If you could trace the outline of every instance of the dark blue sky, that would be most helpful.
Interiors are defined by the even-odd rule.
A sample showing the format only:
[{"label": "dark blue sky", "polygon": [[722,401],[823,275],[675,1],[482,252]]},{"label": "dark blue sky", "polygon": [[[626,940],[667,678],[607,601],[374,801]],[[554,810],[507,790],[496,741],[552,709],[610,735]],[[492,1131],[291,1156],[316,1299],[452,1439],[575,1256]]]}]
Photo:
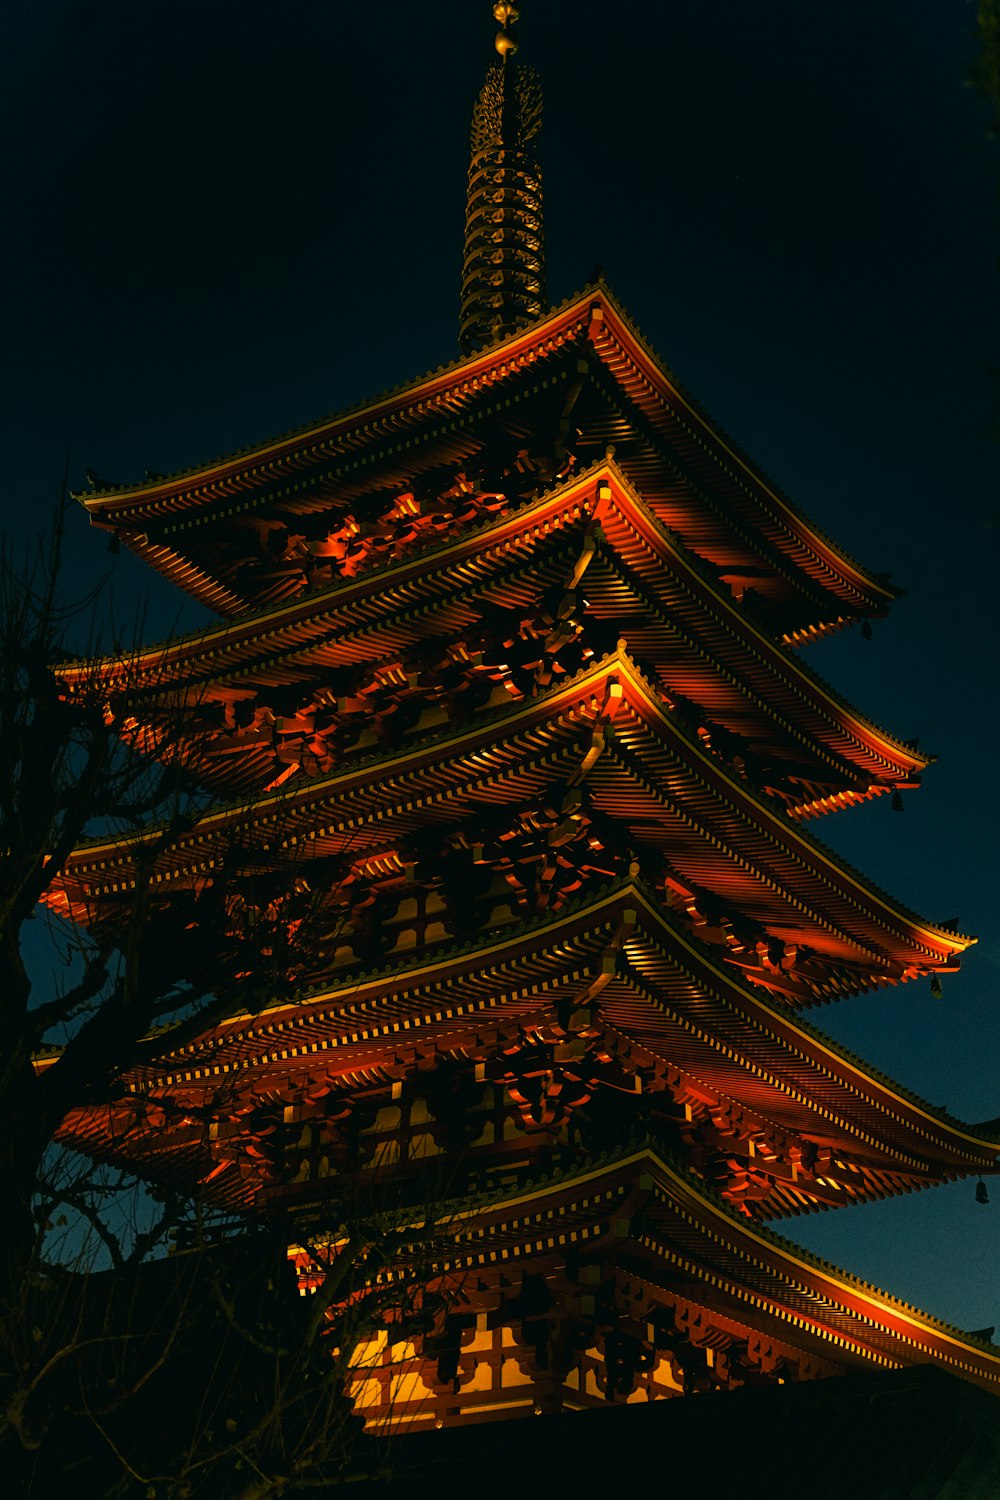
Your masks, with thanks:
[{"label": "dark blue sky", "polygon": [[[562,300],[601,262],[618,294],[675,375],[816,522],[873,570],[888,569],[909,592],[868,644],[856,633],[809,649],[809,659],[879,723],[941,757],[900,817],[879,802],[812,827],[891,892],[934,920],[955,916],[982,941],[936,1003],[923,984],[815,1012],[817,1022],[885,1071],[970,1121],[1000,1116],[996,795],[992,783],[998,725],[994,592],[1000,534],[998,407],[988,368],[999,364],[997,150],[983,139],[987,109],[964,84],[975,53],[973,4],[900,0],[616,1],[523,0],[523,57],[540,67],[546,92],[545,165],[550,297]],[[492,55],[489,0],[264,3],[260,0],[22,0],[10,8],[0,91],[7,145],[6,332],[12,387],[4,404],[3,519],[20,538],[43,526],[68,454],[74,487],[89,465],[110,482],[186,466],[327,413],[454,357],[468,125],[473,98]],[[792,1236],[868,1279],[966,1328],[1000,1321],[1000,1180],[988,1209],[975,1206],[971,1183],[794,1223]],[[71,531],[73,583],[81,588],[110,567],[117,616],[128,619],[148,594],[148,635],[203,616],[126,556],[112,561],[81,518]]]}]

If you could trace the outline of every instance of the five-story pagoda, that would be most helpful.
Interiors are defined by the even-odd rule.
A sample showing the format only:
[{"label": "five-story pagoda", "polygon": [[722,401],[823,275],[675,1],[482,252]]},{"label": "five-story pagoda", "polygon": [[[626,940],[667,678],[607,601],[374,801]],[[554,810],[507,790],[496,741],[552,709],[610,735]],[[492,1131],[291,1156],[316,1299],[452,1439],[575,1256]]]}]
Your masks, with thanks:
[{"label": "five-story pagoda", "polygon": [[[827,850],[808,828],[819,815],[915,786],[927,759],[860,715],[798,659],[802,641],[884,613],[895,593],[820,534],[676,385],[601,279],[552,311],[545,299],[537,76],[516,58],[514,5],[497,3],[497,56],[474,108],[461,311],[461,360],[342,414],[199,469],[82,496],[92,520],[218,613],[218,625],[131,656],[65,670],[67,691],[100,676],[123,733],[145,751],[177,757],[219,803],[166,841],[159,830],[89,844],[72,855],[52,899],[84,924],[114,924],[140,879],[165,903],[191,901],[238,858],[255,888],[290,906],[285,991],[193,1037],[164,1031],[111,1105],[71,1114],[64,1138],[249,1218],[283,1215],[304,1293],[350,1240],[351,1205],[390,1200],[415,1233],[388,1276],[421,1281],[426,1315],[418,1326],[375,1328],[357,1353],[353,1395],[370,1424],[430,1425],[933,1363],[1000,1390],[1000,1357],[989,1347],[821,1263],[770,1233],[771,1220],[902,1192],[994,1167],[998,1142],[921,1101],[822,1037],[804,1016],[816,1004],[955,970],[969,939],[912,914]],[[432,1251],[418,1229],[434,1218]]]}]

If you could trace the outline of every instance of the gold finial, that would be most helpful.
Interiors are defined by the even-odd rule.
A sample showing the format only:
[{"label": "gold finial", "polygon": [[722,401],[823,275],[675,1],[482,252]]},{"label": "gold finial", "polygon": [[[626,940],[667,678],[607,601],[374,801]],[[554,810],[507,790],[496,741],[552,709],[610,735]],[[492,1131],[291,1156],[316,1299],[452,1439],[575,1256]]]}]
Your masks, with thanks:
[{"label": "gold finial", "polygon": [[518,49],[518,43],[514,36],[510,34],[509,28],[519,20],[519,12],[517,6],[508,0],[497,0],[493,7],[493,17],[503,28],[495,37],[495,48],[505,63]]}]

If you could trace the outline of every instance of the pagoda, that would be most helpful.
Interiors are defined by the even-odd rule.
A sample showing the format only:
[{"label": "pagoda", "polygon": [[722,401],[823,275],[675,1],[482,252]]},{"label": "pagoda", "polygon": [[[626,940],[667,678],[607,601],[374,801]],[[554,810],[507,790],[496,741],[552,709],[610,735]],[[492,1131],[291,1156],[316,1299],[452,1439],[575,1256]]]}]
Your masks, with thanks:
[{"label": "pagoda", "polygon": [[195,1034],[164,1029],[109,1103],[72,1112],[63,1139],[250,1221],[280,1216],[304,1295],[350,1243],[356,1205],[391,1201],[413,1231],[382,1279],[419,1277],[424,1317],[369,1329],[353,1355],[352,1397],[371,1428],[436,1426],[931,1364],[1000,1393],[1000,1352],[797,1249],[770,1226],[799,1214],[856,1204],[996,1169],[998,1137],[931,1106],[825,1038],[806,1016],[818,1004],[954,972],[972,939],[915,915],[830,851],[811,830],[821,816],[917,787],[929,758],[865,718],[800,660],[802,643],[886,613],[897,591],[848,557],[778,491],[668,373],[601,278],[553,310],[545,298],[537,75],[516,58],[515,6],[497,3],[497,56],[474,107],[458,361],[347,411],[200,468],[81,496],[92,521],[216,613],[218,624],[129,656],[65,667],[68,694],[100,679],[115,723],[139,750],[181,764],[216,800],[181,829],[99,839],[72,853],[50,898],[66,915],[91,926],[119,922],[140,879],[165,903],[191,901],[237,859],[261,891],[301,897],[283,990]]}]

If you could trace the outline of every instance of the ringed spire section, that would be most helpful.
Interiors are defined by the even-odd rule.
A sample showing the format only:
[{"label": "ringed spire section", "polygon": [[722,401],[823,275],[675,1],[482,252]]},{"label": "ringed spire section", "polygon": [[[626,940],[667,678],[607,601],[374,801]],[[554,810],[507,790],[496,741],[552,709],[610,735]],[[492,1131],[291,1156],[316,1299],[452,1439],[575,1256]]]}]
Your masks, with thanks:
[{"label": "ringed spire section", "polygon": [[473,110],[460,319],[460,345],[466,355],[501,339],[543,315],[546,305],[541,171],[534,151],[542,116],[542,92],[537,72],[514,60],[518,45],[513,29],[519,14],[515,6],[500,0],[494,7],[494,18],[502,24],[494,42],[501,61],[490,68]]}]

